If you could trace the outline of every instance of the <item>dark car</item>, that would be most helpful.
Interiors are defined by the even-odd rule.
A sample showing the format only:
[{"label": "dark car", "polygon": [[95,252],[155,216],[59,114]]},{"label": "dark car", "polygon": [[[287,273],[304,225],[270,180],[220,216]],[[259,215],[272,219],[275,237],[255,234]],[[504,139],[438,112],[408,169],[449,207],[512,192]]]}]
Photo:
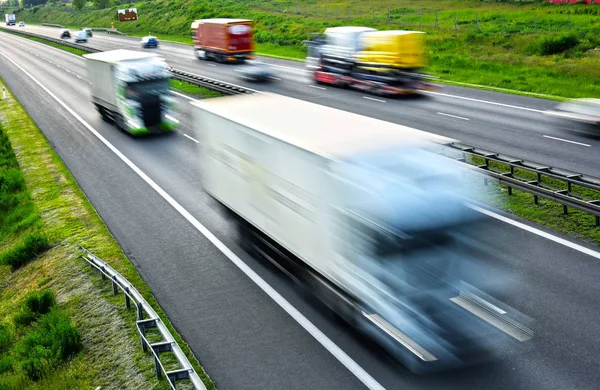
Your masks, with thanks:
[{"label": "dark car", "polygon": [[63,39],[69,39],[71,38],[71,34],[70,34],[69,30],[63,30],[61,33],[60,38]]},{"label": "dark car", "polygon": [[246,64],[235,70],[239,78],[251,81],[257,81],[261,82],[266,81],[276,80],[275,74],[272,69],[272,67],[265,63],[252,61],[247,61]]},{"label": "dark car", "polygon": [[147,36],[142,39],[141,44],[142,48],[149,48],[153,47],[155,48],[159,46],[159,42],[157,38],[153,36]]}]

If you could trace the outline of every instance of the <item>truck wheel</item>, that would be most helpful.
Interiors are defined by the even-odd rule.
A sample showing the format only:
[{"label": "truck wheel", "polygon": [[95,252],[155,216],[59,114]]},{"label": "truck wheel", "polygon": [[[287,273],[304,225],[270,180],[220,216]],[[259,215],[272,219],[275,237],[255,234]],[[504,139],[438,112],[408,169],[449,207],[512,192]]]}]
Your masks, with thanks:
[{"label": "truck wheel", "polygon": [[102,107],[98,107],[98,110],[101,117],[104,122],[110,123],[112,122],[111,117],[107,114],[106,110]]}]

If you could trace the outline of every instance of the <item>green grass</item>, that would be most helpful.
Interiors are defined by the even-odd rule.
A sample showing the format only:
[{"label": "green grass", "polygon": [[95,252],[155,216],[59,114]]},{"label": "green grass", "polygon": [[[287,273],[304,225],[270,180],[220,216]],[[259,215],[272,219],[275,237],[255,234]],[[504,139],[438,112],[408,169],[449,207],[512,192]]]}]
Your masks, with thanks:
[{"label": "green grass", "polygon": [[[600,246],[600,227],[595,227],[595,217],[579,210],[568,208],[568,214],[564,214],[562,205],[540,197],[536,206],[533,195],[513,189],[512,195],[508,195],[508,188],[504,185],[500,185],[491,178],[488,185],[478,195],[477,200],[490,204],[509,213],[569,235],[595,244]],[[600,191],[585,188],[572,184],[571,193],[586,200],[600,200]],[[562,181],[542,175],[541,182],[544,188],[555,190],[567,190],[567,185]],[[514,172],[514,177],[521,180],[536,180],[536,174],[527,170],[516,168]],[[490,170],[497,172],[509,172],[509,165],[497,162],[489,162]],[[467,160],[475,165],[484,164],[483,158],[473,157]]]},{"label": "green grass", "polygon": [[[78,13],[67,7],[42,8],[18,11],[18,19],[33,23],[51,22],[78,28],[82,26],[109,27],[113,21],[118,29],[132,35],[156,34],[162,39],[191,44],[189,26],[193,19],[212,17],[241,17],[253,19],[256,25],[257,52],[264,54],[297,59],[305,58],[303,43],[310,33],[323,31],[327,27],[341,25],[364,25],[384,29],[417,29],[427,32],[430,64],[428,71],[450,83],[467,83],[495,88],[571,98],[594,96],[600,96],[600,67],[596,66],[600,58],[600,10],[597,6],[580,4],[559,6],[538,1],[511,2],[467,0],[422,0],[417,3],[407,0],[348,0],[344,1],[322,0],[292,1],[234,0],[154,0],[135,4],[140,15],[139,22],[119,23],[116,18],[116,7],[103,10],[86,9]],[[540,50],[548,41],[562,34],[572,35],[578,39],[575,44],[548,51]],[[454,24],[455,14],[458,28]]]},{"label": "green grass", "polygon": [[183,93],[193,96],[201,98],[207,98],[223,96],[221,93],[204,88],[191,84],[172,79],[170,82],[172,88]]},{"label": "green grass", "polygon": [[[0,326],[0,388],[19,389],[114,388],[167,389],[166,380],[157,381],[154,371],[154,363],[150,355],[143,353],[135,326],[135,311],[126,309],[122,295],[113,296],[110,283],[106,283],[81,260],[76,244],[83,245],[105,260],[131,282],[159,314],[209,388],[215,387],[195,359],[189,348],[175,331],[133,265],[128,260],[57,154],[18,101],[9,93],[7,99],[0,100],[0,120],[4,133],[12,145],[16,161],[8,164],[13,170],[18,167],[23,176],[28,191],[19,197],[19,203],[8,213],[0,212],[0,253],[4,253],[22,242],[26,235],[33,232],[44,232],[47,236],[51,247],[32,261],[16,269],[0,264],[0,323],[7,324],[11,331],[3,331],[5,324]],[[18,313],[23,313],[23,303],[31,293],[39,292],[48,288],[55,294],[57,305],[80,331],[83,350],[49,372],[38,381],[31,381],[24,370],[10,362],[16,355],[6,353],[7,348],[28,336],[19,334],[11,319]],[[29,298],[31,307],[42,307],[45,300],[41,295],[35,299]],[[28,323],[28,314],[21,314],[19,320]],[[31,336],[43,344],[48,344],[47,339]],[[0,157],[2,167],[6,158]],[[8,150],[0,144],[0,151]]]}]

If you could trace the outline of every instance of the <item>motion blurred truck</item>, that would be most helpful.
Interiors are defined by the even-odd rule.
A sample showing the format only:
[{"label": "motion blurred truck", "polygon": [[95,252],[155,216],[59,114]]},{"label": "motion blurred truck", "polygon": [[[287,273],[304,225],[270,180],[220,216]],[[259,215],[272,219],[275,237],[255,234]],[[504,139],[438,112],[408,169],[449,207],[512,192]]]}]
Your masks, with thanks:
[{"label": "motion blurred truck", "polygon": [[484,222],[482,215],[467,207],[457,189],[463,185],[462,178],[469,168],[438,154],[437,149],[453,140],[426,132],[291,98],[266,93],[193,101],[193,122],[200,134],[204,187],[236,225],[242,247],[271,261],[303,286],[308,286],[313,293],[343,319],[368,335],[415,372],[426,372],[470,363],[482,358],[487,351],[504,340],[518,345],[533,335],[508,308],[498,309],[499,303],[463,281],[469,267],[468,251],[460,251],[471,229],[478,232]]},{"label": "motion blurred truck", "polygon": [[12,26],[16,25],[16,15],[14,14],[5,14],[5,24],[8,26]]},{"label": "motion blurred truck", "polygon": [[174,114],[175,103],[170,90],[170,81],[171,75],[164,59],[160,55],[127,50],[115,50],[85,55],[89,79],[91,83],[92,101],[103,119],[116,124],[116,126],[135,135],[154,133],[169,132],[175,129],[179,123]]},{"label": "motion blurred truck", "polygon": [[421,32],[396,30],[380,31],[364,27],[336,27],[326,29],[322,36],[315,36],[309,43],[307,63],[316,83],[351,87],[382,95],[409,94],[433,88],[425,80],[430,77],[421,72],[426,65],[425,34]]},{"label": "motion blurred truck", "polygon": [[214,60],[221,63],[232,62],[244,62],[245,60],[254,58],[253,23],[251,20],[239,19],[205,19],[194,21],[191,25],[194,48],[197,57],[202,60]]}]

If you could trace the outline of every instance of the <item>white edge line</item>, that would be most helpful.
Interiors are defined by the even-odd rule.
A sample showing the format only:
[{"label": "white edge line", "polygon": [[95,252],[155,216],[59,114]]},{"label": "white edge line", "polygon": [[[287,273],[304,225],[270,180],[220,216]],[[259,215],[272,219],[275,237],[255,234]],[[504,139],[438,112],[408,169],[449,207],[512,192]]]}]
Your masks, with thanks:
[{"label": "white edge line", "polygon": [[440,115],[454,118],[468,121],[470,120],[469,118],[458,116],[450,114],[443,113],[441,112],[437,112],[438,115]]},{"label": "white edge line", "polygon": [[385,390],[385,388],[380,384],[310,321],[256,273],[182,206],[130,160],[118,149],[107,140],[96,130],[33,76],[1,51],[0,54],[25,74],[37,84],[95,136],[108,148],[114,153],[189,222],[260,288],[284,310],[353,374],[370,389]]},{"label": "white edge line", "polygon": [[184,133],[182,133],[183,135],[194,142],[199,144],[200,142],[192,137]]},{"label": "white edge line", "polygon": [[365,99],[366,99],[379,102],[386,103],[386,101],[381,99],[371,98],[373,97],[361,96]]},{"label": "white edge line", "polygon": [[182,97],[191,101],[195,101],[196,99],[190,97],[184,94],[171,90],[172,93],[178,96]]},{"label": "white edge line", "polygon": [[544,113],[544,110],[539,110],[526,107],[512,105],[501,103],[494,102],[483,100],[472,98],[465,97],[454,95],[431,91],[422,91],[425,93],[455,98],[465,100],[478,102],[486,104],[501,106],[511,108],[529,111],[533,112]]},{"label": "white edge line", "polygon": [[[58,51],[59,51],[83,60],[86,61],[87,59],[82,56],[80,56],[62,49],[57,48],[43,43],[44,42],[39,42],[20,36],[12,34],[9,34],[15,36],[16,38],[20,38],[25,40],[31,43],[37,43],[43,45],[48,48]],[[45,37],[49,37],[48,35],[42,34]]]},{"label": "white edge line", "polygon": [[476,211],[493,218],[542,237],[560,244],[572,249],[593,257],[599,259],[600,259],[600,252],[598,252],[567,240],[541,230],[493,212],[484,208],[472,204],[468,206]]},{"label": "white edge line", "polygon": [[565,142],[578,145],[589,147],[591,147],[591,145],[574,141],[564,139],[546,135],[543,135],[544,138],[548,138],[551,139]]}]

